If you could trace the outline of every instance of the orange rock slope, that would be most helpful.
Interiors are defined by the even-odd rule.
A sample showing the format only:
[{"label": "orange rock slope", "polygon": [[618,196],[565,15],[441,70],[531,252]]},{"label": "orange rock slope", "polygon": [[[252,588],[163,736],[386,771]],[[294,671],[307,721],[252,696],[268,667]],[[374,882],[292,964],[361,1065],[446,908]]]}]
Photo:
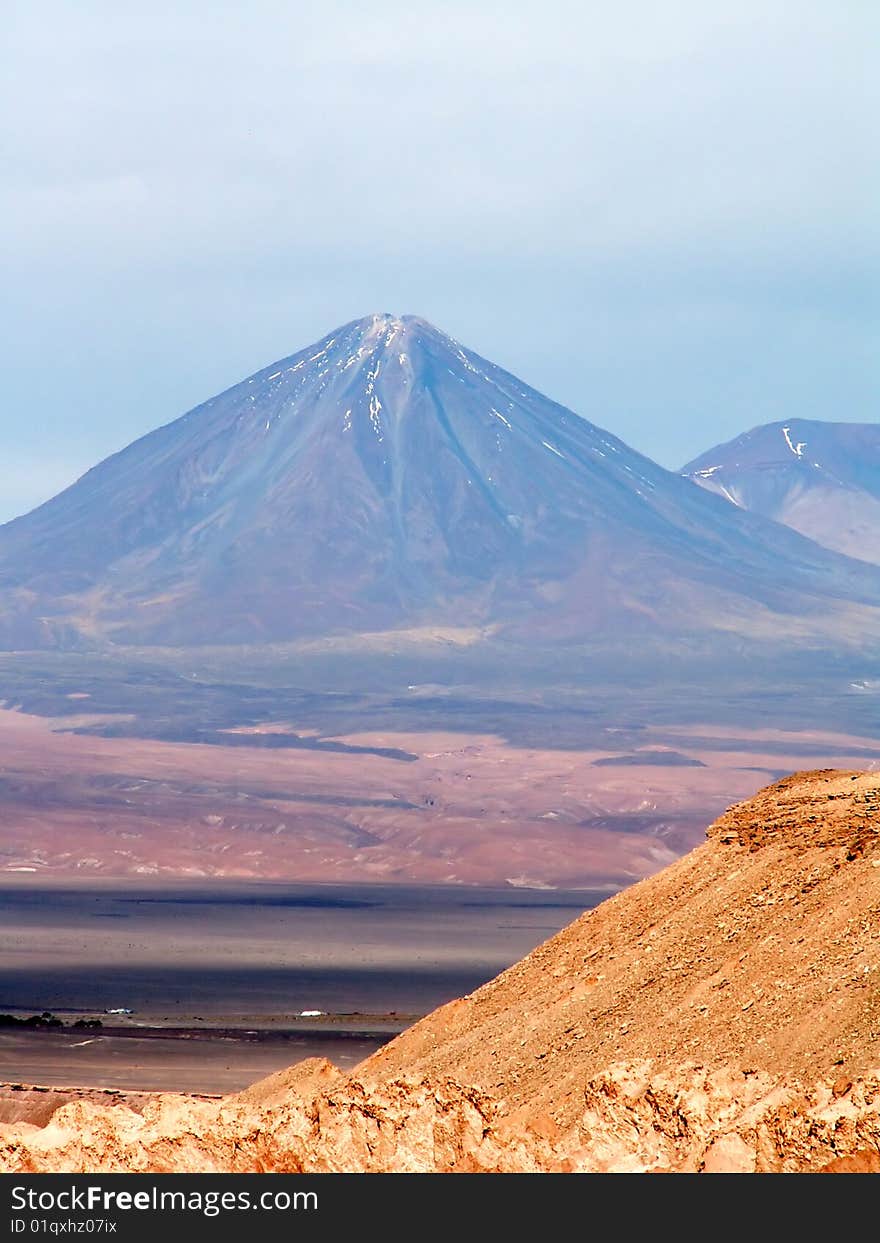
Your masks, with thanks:
[{"label": "orange rock slope", "polygon": [[306,1063],[221,1102],[168,1096],[153,1098],[140,1111],[79,1101],[62,1106],[42,1129],[13,1124],[0,1129],[0,1168],[8,1170],[874,1170],[880,1163],[880,775],[825,771],[790,776],[727,812],[710,828],[707,841],[680,861],[602,904],[472,995],[433,1012],[346,1077],[326,1064]]}]

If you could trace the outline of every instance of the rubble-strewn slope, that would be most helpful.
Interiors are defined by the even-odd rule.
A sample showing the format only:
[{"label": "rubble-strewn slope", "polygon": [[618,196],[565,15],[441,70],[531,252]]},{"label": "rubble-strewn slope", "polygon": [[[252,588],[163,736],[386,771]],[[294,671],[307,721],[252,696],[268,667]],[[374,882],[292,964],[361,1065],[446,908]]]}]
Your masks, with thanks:
[{"label": "rubble-strewn slope", "polygon": [[306,1063],[220,1102],[160,1096],[137,1112],[79,1102],[63,1106],[45,1128],[0,1127],[0,1168],[11,1170],[823,1170],[875,1170],[880,1161],[880,775],[821,772],[790,777],[724,814],[709,830],[708,842],[662,873],[605,902],[476,993],[433,1013],[346,1077],[323,1063]]},{"label": "rubble-strewn slope", "polygon": [[685,1061],[814,1077],[838,1066],[851,1076],[880,1066],[880,775],[831,772],[804,773],[783,780],[727,812],[710,828],[707,842],[670,867],[596,907],[468,999],[437,1010],[374,1056],[368,1066],[381,1073],[454,1074],[507,1100],[509,1108],[547,1109],[568,1122],[578,1113],[582,1081],[615,1061],[648,1058],[667,1069]]}]

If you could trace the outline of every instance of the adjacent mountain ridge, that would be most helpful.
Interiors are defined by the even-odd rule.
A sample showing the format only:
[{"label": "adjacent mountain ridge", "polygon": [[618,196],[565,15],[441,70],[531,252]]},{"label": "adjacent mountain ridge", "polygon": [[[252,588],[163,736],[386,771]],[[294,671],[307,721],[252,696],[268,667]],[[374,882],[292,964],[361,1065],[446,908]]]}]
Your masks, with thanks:
[{"label": "adjacent mountain ridge", "polygon": [[824,546],[865,561],[880,563],[880,424],[839,423],[795,419],[757,427],[731,441],[708,450],[683,468],[682,474],[702,487],[723,496],[735,505],[787,525]]},{"label": "adjacent mountain ridge", "polygon": [[8,648],[134,644],[175,646],[275,642],[336,633],[443,625],[490,626],[526,639],[578,639],[598,634],[747,628],[768,614],[783,628],[811,617],[824,626],[837,605],[880,604],[880,577],[752,514],[742,512],[643,457],[615,437],[550,400],[417,317],[381,314],[348,323],[306,349],[271,365],[97,465],[64,493],[0,529],[0,646]]}]

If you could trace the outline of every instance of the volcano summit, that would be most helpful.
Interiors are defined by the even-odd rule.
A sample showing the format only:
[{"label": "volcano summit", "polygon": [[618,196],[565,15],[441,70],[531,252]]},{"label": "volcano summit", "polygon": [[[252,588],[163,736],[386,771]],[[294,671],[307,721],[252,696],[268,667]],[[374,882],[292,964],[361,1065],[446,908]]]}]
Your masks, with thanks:
[{"label": "volcano summit", "polygon": [[801,633],[811,617],[826,628],[839,606],[880,605],[880,572],[855,563],[754,514],[744,513],[644,458],[611,435],[548,399],[415,316],[376,315],[345,325],[309,348],[275,363],[99,464],[70,488],[31,513],[0,528],[0,646],[11,648],[123,644],[174,645],[274,642],[319,635],[438,625],[486,626],[524,638],[566,639],[629,631],[737,629],[770,619],[781,633],[795,616]]}]

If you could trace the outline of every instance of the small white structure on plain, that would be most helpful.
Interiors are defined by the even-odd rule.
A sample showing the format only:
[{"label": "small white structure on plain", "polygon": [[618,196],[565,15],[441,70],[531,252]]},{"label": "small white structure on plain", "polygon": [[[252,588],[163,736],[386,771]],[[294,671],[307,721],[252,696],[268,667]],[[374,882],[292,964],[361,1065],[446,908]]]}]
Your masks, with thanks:
[{"label": "small white structure on plain", "polygon": [[304,1010],[300,1012],[299,1017],[317,1017],[322,1016],[325,1012],[318,1010]]}]

